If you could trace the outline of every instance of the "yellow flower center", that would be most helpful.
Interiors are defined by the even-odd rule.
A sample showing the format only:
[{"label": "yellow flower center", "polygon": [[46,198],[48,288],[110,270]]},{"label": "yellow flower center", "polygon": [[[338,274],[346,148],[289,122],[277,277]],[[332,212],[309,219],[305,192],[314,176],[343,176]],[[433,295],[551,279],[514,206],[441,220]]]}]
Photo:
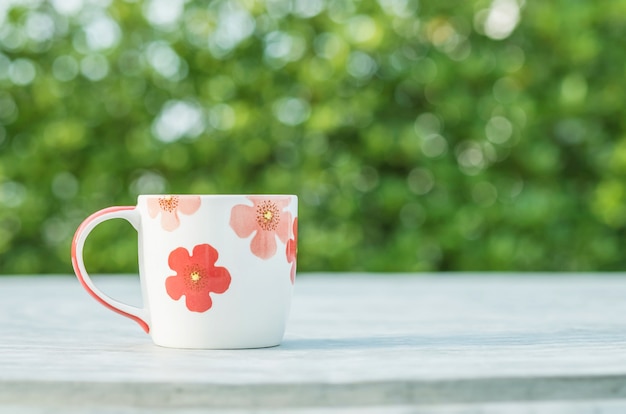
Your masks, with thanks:
[{"label": "yellow flower center", "polygon": [[194,282],[196,282],[200,280],[201,276],[199,272],[197,271],[192,271],[190,275],[190,279]]},{"label": "yellow flower center", "polygon": [[257,215],[256,220],[260,228],[267,231],[271,231],[276,230],[277,226],[280,221],[280,212],[277,205],[273,202],[269,201],[264,201],[257,205],[256,211]]},{"label": "yellow flower center", "polygon": [[159,200],[159,205],[162,210],[170,213],[176,210],[178,206],[179,202],[179,197],[175,196],[167,195],[168,196],[160,197]]}]

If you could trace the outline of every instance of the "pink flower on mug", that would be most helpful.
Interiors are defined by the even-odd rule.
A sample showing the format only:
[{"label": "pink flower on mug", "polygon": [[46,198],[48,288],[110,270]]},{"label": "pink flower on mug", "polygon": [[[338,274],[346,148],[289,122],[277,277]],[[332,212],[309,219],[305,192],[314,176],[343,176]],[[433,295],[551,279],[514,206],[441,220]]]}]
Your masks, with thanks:
[{"label": "pink flower on mug", "polygon": [[180,224],[180,220],[178,216],[179,212],[186,215],[190,215],[194,213],[199,209],[201,202],[200,196],[175,196],[167,195],[162,197],[152,198],[148,198],[147,203],[148,211],[151,218],[155,218],[161,212],[161,226],[168,231],[174,231]]},{"label": "pink flower on mug", "polygon": [[249,196],[248,199],[252,201],[253,206],[241,204],[234,206],[231,211],[230,226],[240,238],[246,238],[254,234],[254,236],[251,241],[251,252],[256,256],[262,259],[268,259],[274,256],[277,250],[276,236],[282,243],[286,243],[290,235],[291,213],[283,210],[288,206],[291,201],[290,197],[273,197]]},{"label": "pink flower on mug", "polygon": [[171,269],[175,271],[176,275],[168,277],[165,284],[168,295],[174,300],[178,300],[185,295],[186,307],[192,312],[204,312],[211,308],[212,304],[210,293],[224,293],[229,288],[231,280],[230,274],[226,268],[214,266],[219,256],[217,250],[208,244],[195,245],[191,257],[185,248],[180,247],[172,251],[169,256],[168,263]]},{"label": "pink flower on mug", "polygon": [[297,247],[298,225],[298,218],[296,217],[293,222],[293,226],[292,233],[293,238],[289,239],[286,246],[286,252],[287,262],[292,264],[290,275],[290,278],[293,285],[295,282],[296,267],[297,255]]}]

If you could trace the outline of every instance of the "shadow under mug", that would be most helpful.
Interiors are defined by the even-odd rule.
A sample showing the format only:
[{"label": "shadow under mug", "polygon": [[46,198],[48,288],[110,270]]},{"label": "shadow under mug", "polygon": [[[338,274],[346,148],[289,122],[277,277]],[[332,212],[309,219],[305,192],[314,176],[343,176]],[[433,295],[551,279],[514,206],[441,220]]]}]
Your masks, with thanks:
[{"label": "shadow under mug", "polygon": [[[277,346],[282,340],[290,307],[296,268],[297,222],[297,197],[293,195],[140,195],[136,206],[109,207],[92,214],[77,229],[72,244],[72,262],[77,278],[90,295],[106,307],[139,323],[157,345],[179,348],[232,349]],[[87,273],[83,260],[83,248],[89,233],[100,223],[115,218],[126,219],[138,232],[138,255],[143,307],[139,308],[115,300],[98,289]]]}]

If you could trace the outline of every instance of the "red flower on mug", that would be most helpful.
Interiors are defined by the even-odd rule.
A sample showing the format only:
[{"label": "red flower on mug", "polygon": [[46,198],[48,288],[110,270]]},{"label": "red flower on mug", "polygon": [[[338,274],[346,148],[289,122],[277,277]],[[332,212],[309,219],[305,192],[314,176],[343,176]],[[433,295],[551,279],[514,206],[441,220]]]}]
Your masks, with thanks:
[{"label": "red flower on mug", "polygon": [[293,222],[293,226],[292,233],[293,237],[288,240],[286,247],[286,255],[288,263],[292,263],[290,278],[293,285],[295,282],[296,267],[297,255],[297,247],[298,225],[298,218],[296,217]]},{"label": "red flower on mug", "polygon": [[282,243],[286,243],[290,235],[291,213],[283,210],[288,206],[291,201],[290,197],[273,197],[249,196],[248,199],[252,200],[253,206],[241,204],[234,206],[231,211],[230,226],[240,238],[246,238],[255,233],[251,243],[251,250],[253,254],[262,259],[268,259],[274,256],[277,250],[276,236]]},{"label": "red flower on mug", "polygon": [[180,224],[180,220],[178,216],[178,212],[188,215],[195,213],[200,208],[201,200],[199,196],[174,196],[168,195],[151,199],[150,197],[147,201],[148,212],[151,218],[155,218],[161,212],[161,226],[168,231],[174,231]]},{"label": "red flower on mug", "polygon": [[194,312],[204,312],[211,308],[212,304],[210,293],[223,293],[229,288],[231,280],[230,274],[226,268],[214,266],[219,256],[217,250],[208,244],[195,245],[191,257],[186,248],[180,247],[172,251],[169,256],[168,263],[171,269],[175,271],[177,275],[168,277],[165,282],[167,294],[174,300],[179,300],[184,294],[187,308]]}]

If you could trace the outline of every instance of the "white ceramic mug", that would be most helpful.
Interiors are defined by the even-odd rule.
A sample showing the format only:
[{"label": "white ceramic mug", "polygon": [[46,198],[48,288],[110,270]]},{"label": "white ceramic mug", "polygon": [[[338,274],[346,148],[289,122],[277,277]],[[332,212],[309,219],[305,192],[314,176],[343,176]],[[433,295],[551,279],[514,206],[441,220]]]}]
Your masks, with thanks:
[{"label": "white ceramic mug", "polygon": [[[290,195],[140,195],[136,205],[105,208],[91,215],[77,229],[72,245],[72,261],[75,272],[83,287],[98,301],[110,309],[136,321],[150,334],[155,344],[167,347],[221,349],[268,347],[278,345],[282,340],[289,311],[295,277],[297,232],[297,196]],[[89,277],[83,262],[83,247],[88,234],[101,222],[116,218],[126,219],[138,232],[139,270],[143,300],[143,309],[116,301],[99,290]]]}]

